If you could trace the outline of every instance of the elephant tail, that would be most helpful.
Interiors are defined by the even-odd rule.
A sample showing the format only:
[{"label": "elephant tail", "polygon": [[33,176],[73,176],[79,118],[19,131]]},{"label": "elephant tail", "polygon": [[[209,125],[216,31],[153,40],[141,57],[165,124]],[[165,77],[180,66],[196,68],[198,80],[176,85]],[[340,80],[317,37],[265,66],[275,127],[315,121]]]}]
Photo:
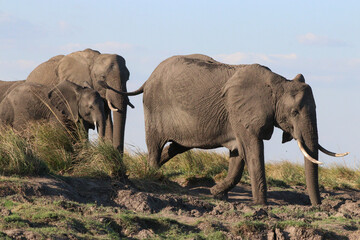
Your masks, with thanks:
[{"label": "elephant tail", "polygon": [[139,89],[131,92],[123,92],[121,93],[127,96],[133,96],[138,95],[144,92],[144,85],[146,84],[143,84]]}]

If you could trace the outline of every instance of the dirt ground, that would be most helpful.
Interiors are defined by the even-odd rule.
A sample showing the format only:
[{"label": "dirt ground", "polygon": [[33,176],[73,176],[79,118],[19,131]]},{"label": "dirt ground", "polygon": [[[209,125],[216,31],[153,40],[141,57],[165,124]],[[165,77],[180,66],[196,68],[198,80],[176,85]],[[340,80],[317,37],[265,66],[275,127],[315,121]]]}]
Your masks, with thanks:
[{"label": "dirt ground", "polygon": [[[15,196],[19,199],[27,199],[37,197],[66,200],[81,203],[93,203],[100,205],[138,213],[150,216],[154,215],[173,219],[180,223],[192,226],[205,233],[214,230],[220,231],[229,239],[354,239],[360,239],[360,190],[321,190],[322,205],[314,207],[310,206],[310,202],[304,187],[299,186],[287,188],[268,188],[268,206],[256,206],[252,204],[250,185],[240,184],[230,192],[228,201],[214,200],[210,194],[211,182],[201,181],[181,185],[173,183],[173,188],[164,188],[150,183],[146,185],[142,184],[141,189],[147,189],[152,191],[139,190],[138,184],[109,181],[74,178],[61,178],[47,177],[45,178],[27,178],[18,183],[0,180],[0,197]],[[123,234],[129,238],[136,239],[156,238],[156,234],[151,230],[140,227],[129,235]],[[14,235],[15,230],[2,231],[13,239],[37,239],[18,234]],[[5,208],[0,206],[0,214],[4,214]]]}]

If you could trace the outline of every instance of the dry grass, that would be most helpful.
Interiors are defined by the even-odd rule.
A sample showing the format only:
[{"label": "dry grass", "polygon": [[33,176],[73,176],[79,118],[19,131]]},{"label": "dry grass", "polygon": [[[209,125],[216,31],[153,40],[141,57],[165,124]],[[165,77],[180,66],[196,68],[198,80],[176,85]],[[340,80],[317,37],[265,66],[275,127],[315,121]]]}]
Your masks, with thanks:
[{"label": "dry grass", "polygon": [[[76,131],[70,132],[64,129],[54,127],[48,124],[36,124],[30,126],[26,131],[19,133],[8,127],[2,127],[0,133],[0,175],[31,175],[54,174],[68,176],[73,176],[103,178],[114,178],[121,179],[128,175],[130,179],[165,182],[174,181],[178,179],[203,178],[214,179],[218,181],[225,177],[227,173],[228,163],[227,155],[214,152],[195,150],[186,152],[175,157],[158,170],[150,168],[147,161],[147,154],[142,152],[128,153],[122,156],[114,149],[110,143],[99,141],[89,142],[80,126]],[[305,185],[305,175],[303,166],[288,161],[266,163],[266,171],[267,181],[270,186],[285,187],[297,185]],[[330,167],[320,167],[319,180],[321,185],[332,189],[341,188],[360,188],[360,170],[338,165],[334,165]],[[249,177],[246,167],[241,182],[249,183]]]}]

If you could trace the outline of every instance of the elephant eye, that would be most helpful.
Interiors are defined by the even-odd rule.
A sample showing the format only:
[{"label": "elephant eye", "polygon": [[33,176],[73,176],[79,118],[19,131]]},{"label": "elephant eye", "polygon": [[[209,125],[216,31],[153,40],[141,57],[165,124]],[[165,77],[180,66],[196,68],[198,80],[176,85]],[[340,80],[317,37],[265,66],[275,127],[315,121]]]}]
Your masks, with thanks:
[{"label": "elephant eye", "polygon": [[291,116],[294,117],[298,115],[299,114],[298,110],[292,110],[291,112]]}]

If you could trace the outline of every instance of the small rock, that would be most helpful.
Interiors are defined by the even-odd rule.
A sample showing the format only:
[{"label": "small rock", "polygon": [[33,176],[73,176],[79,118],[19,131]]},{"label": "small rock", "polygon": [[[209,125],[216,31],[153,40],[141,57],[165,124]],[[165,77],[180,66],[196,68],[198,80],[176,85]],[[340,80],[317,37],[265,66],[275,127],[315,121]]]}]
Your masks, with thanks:
[{"label": "small rock", "polygon": [[261,209],[258,210],[254,212],[253,217],[253,218],[258,219],[260,219],[268,217],[268,215],[267,211],[261,208]]},{"label": "small rock", "polygon": [[201,215],[201,214],[198,210],[194,209],[195,210],[191,210],[191,216],[196,217],[200,217]]},{"label": "small rock", "polygon": [[141,239],[146,239],[153,238],[155,236],[155,232],[154,234],[153,230],[149,229],[145,229],[141,230],[137,235],[136,233],[136,238]]}]

